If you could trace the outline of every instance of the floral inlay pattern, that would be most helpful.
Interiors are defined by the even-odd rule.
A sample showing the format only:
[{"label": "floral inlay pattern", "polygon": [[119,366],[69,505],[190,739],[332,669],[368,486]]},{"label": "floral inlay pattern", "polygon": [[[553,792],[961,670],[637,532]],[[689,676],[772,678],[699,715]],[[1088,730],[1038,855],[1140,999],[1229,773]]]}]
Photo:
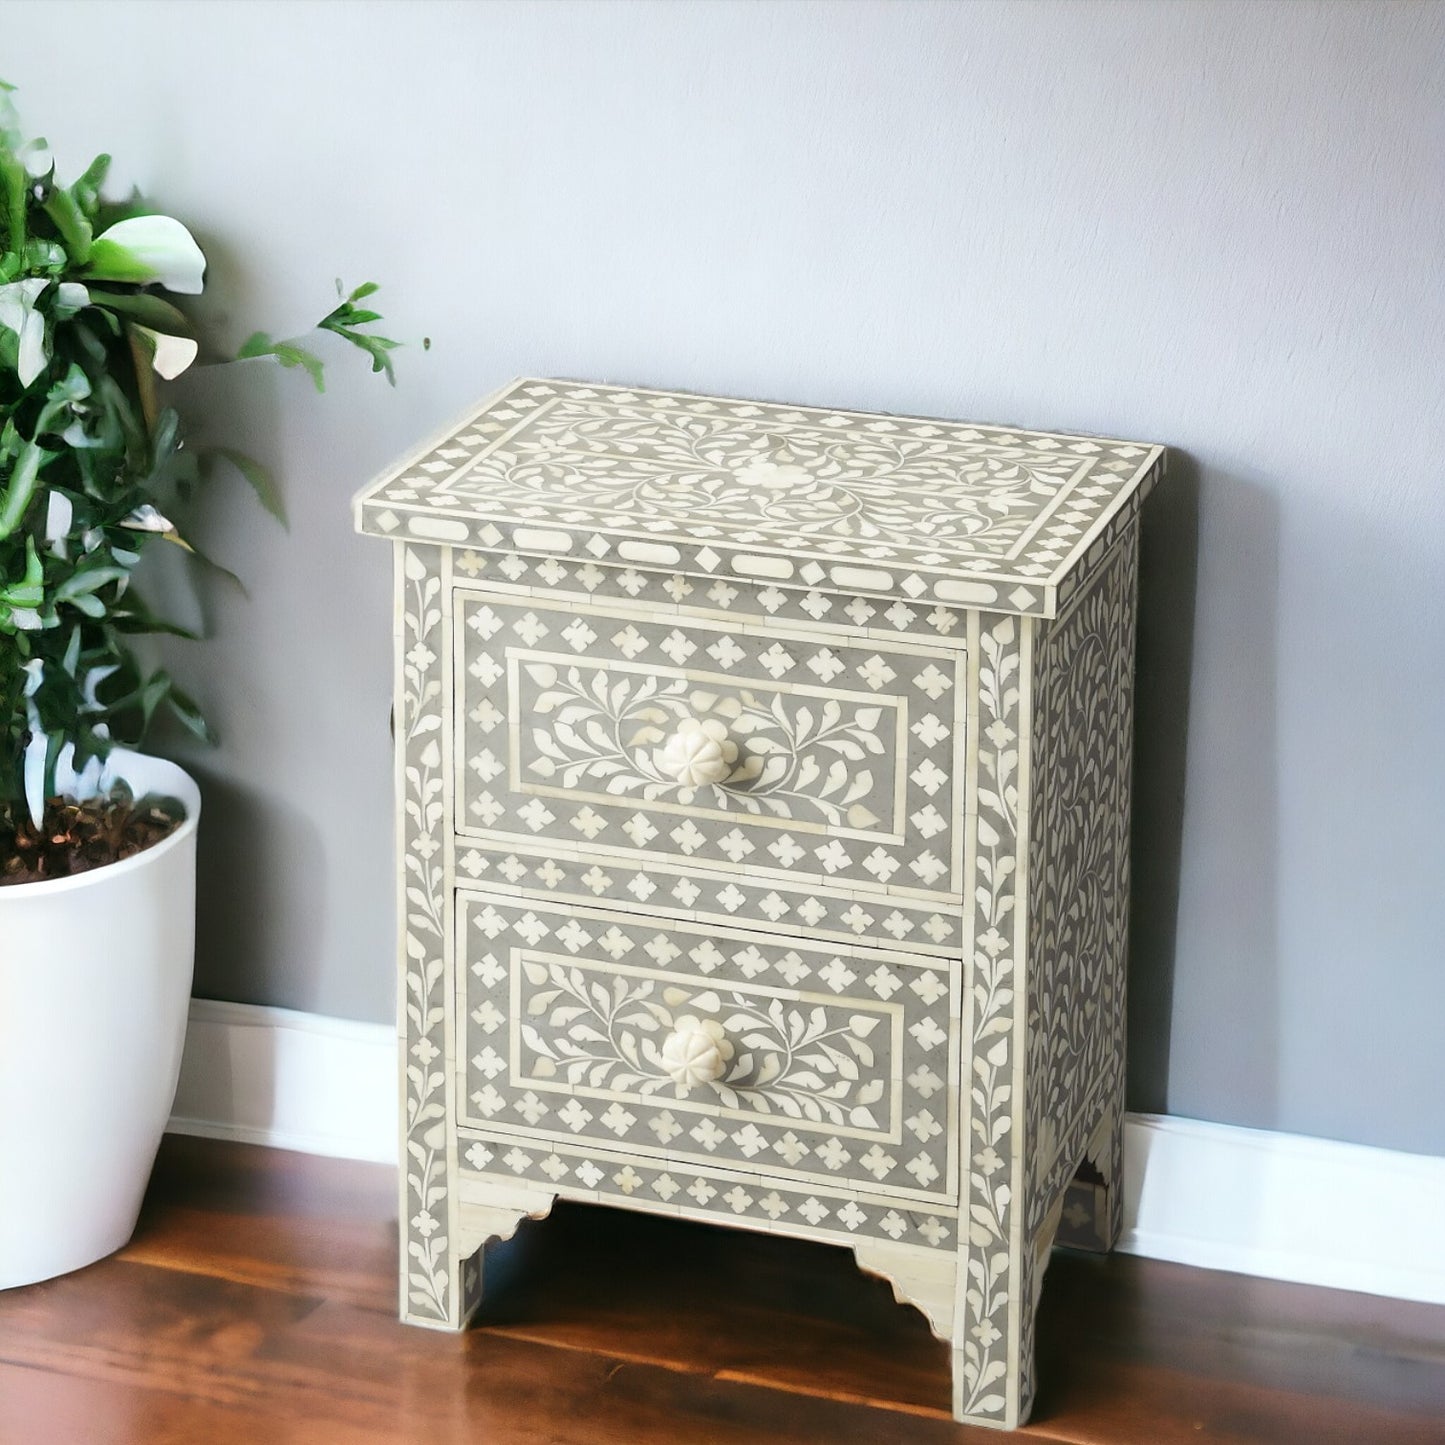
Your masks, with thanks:
[{"label": "floral inlay pattern", "polygon": [[1091,584],[1049,632],[1036,663],[1034,747],[1050,759],[1051,767],[1034,792],[1031,867],[1039,884],[1030,911],[1030,1131],[1035,1142],[1029,1220],[1034,1228],[1075,1171],[1090,1133],[1107,1107],[1117,1107],[1122,1087],[1129,856],[1128,850],[1136,549],[1132,539],[1116,548]]},{"label": "floral inlay pattern", "polygon": [[669,678],[597,664],[523,660],[519,666],[531,686],[517,690],[523,716],[540,722],[530,730],[531,750],[522,752],[522,772],[574,795],[585,780],[613,798],[631,796],[789,820],[810,816],[826,825],[867,832],[883,821],[861,801],[878,793],[892,801],[895,754],[907,750],[900,702],[862,704],[834,697],[739,687],[722,678],[703,686],[687,676]]},{"label": "floral inlay pattern", "polygon": [[648,1097],[672,1093],[679,1100],[698,1094],[729,1109],[876,1131],[881,1126],[871,1107],[883,1097],[884,1083],[870,1036],[889,1019],[883,1011],[860,1012],[856,1001],[843,1011],[830,1004],[797,1005],[776,996],[670,982],[664,976],[642,977],[585,970],[576,964],[522,961],[523,1009],[538,1022],[522,1024],[521,1079],[565,1078],[572,1089],[608,1090]]},{"label": "floral inlay pattern", "polygon": [[[843,1243],[919,1308],[952,1351],[955,1417],[1010,1428],[1026,1419],[1033,1397],[1035,1307],[1051,1240],[1107,1248],[1118,1227],[1137,512],[1163,465],[1159,447],[576,383],[517,381],[358,500],[359,525],[398,542],[396,600],[403,1085],[401,1232],[404,1318],[454,1328],[465,1322],[481,1290],[481,1245],[562,1198],[588,1199]],[[1099,1170],[1069,1181],[1085,1152]]]},{"label": "floral inlay pattern", "polygon": [[[705,537],[726,528],[797,551],[818,538],[940,553],[960,549],[1002,557],[1014,556],[1050,501],[1056,501],[1096,466],[1120,466],[1112,451],[1100,464],[1098,442],[1045,442],[1005,433],[875,418],[861,424],[835,412],[820,420],[792,407],[775,422],[772,408],[745,406],[703,412],[666,395],[623,392],[582,397],[558,391],[495,445],[443,484],[458,498],[524,503],[538,513],[589,511],[597,527],[630,527],[646,534],[673,538],[700,525]],[[1145,449],[1125,447],[1124,471]],[[787,426],[786,441],[777,436],[778,421]]]},{"label": "floral inlay pattern", "polygon": [[[368,525],[385,534],[418,512],[412,534],[440,536],[454,518],[465,541],[482,548],[676,564],[690,574],[719,572],[849,590],[851,573],[884,591],[1049,614],[1052,589],[1120,505],[1149,488],[1159,467],[1162,450],[1129,442],[570,383],[522,379],[506,389],[428,453],[368,493],[361,504]],[[426,531],[431,518],[443,518],[442,533]]]},{"label": "floral inlay pattern", "polygon": [[[479,1127],[515,1129],[533,1138],[592,1139],[629,1154],[747,1163],[764,1171],[825,1181],[838,1178],[942,1202],[956,1189],[955,1088],[948,1083],[957,1055],[958,961],[873,950],[840,950],[796,938],[717,929],[467,890],[460,894],[457,928],[470,964],[465,989],[467,1027],[464,1120]],[[702,1029],[715,1035],[723,1068],[718,1076],[680,1089],[663,1054],[671,1035]]]},{"label": "floral inlay pattern", "polygon": [[[523,844],[544,838],[586,848],[600,865],[647,860],[725,867],[750,879],[804,877],[956,903],[962,884],[961,763],[967,720],[966,651],[854,638],[827,630],[764,629],[675,613],[656,618],[595,606],[580,614],[567,602],[459,587],[454,596],[458,647],[457,831],[488,843]],[[718,747],[706,768],[727,773],[712,783],[667,766],[675,738],[696,723]],[[616,873],[608,895],[631,907]]]},{"label": "floral inlay pattern", "polygon": [[968,1250],[964,1258],[966,1319],[955,1348],[962,1358],[955,1364],[956,1412],[975,1417],[1005,1416],[1008,1411],[1010,1311],[1019,1305],[1019,1190],[1014,1088],[1018,968],[1016,890],[1018,880],[1021,671],[1020,626],[1013,617],[982,619],[978,684],[979,729],[975,871],[975,938],[969,1018],[971,1049],[967,1210]]},{"label": "floral inlay pattern", "polygon": [[415,1317],[455,1323],[461,1303],[454,1298],[448,1222],[447,1114],[445,975],[450,938],[443,860],[446,827],[443,686],[437,665],[446,651],[447,614],[443,599],[442,554],[432,548],[401,548],[397,555],[398,610],[405,640],[399,656],[398,733],[402,827],[402,940],[405,957],[403,1010],[400,1022],[404,1058],[403,1209],[407,1309]]}]

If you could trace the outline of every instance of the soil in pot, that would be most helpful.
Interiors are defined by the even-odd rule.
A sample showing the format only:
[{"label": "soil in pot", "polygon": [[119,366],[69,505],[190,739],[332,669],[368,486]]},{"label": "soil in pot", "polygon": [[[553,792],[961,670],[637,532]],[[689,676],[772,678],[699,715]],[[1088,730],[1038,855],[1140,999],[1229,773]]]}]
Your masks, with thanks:
[{"label": "soil in pot", "polygon": [[36,882],[71,876],[126,859],[168,837],[185,818],[180,802],[151,795],[136,800],[123,787],[108,796],[82,801],[57,796],[47,801],[39,827],[33,823],[24,804],[0,804],[0,885]]}]

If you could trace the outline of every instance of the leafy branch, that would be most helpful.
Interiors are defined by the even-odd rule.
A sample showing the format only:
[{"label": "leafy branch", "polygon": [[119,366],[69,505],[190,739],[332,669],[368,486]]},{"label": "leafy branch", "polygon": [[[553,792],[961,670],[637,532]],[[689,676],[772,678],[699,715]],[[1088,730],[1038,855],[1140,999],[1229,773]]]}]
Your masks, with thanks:
[{"label": "leafy branch", "polygon": [[[373,373],[384,373],[391,384],[395,386],[395,373],[390,353],[401,343],[357,328],[382,320],[379,312],[358,307],[356,303],[377,292],[378,284],[367,282],[345,295],[341,303],[318,322],[315,329],[334,333],[371,356]],[[305,369],[319,393],[325,391],[324,368],[321,359],[295,339],[276,341],[267,332],[257,331],[246,340],[237,353],[237,360],[271,356],[284,367]],[[337,280],[338,295],[343,293],[342,283]]]},{"label": "leafy branch", "polygon": [[[63,745],[74,744],[76,768],[118,743],[139,744],[158,715],[168,713],[201,738],[212,736],[196,703],[163,669],[144,666],[132,644],[152,634],[194,635],[148,608],[132,579],[143,554],[159,541],[201,556],[173,519],[222,461],[240,474],[272,515],[282,518],[281,500],[267,470],[239,451],[223,447],[200,453],[187,446],[178,412],[164,402],[164,386],[189,367],[200,352],[196,329],[176,299],[202,292],[206,260],[188,229],[172,217],[151,212],[137,196],[116,205],[102,195],[110,157],[101,154],[71,185],[60,184],[45,141],[24,139],[10,97],[13,88],[0,81],[0,809],[50,791]],[[398,343],[368,331],[381,314],[361,304],[378,290],[371,282],[349,293],[318,325],[361,350],[394,383],[391,354]],[[298,341],[276,342],[258,331],[239,356],[269,356],[284,367],[300,367],[324,390],[323,363]]]}]

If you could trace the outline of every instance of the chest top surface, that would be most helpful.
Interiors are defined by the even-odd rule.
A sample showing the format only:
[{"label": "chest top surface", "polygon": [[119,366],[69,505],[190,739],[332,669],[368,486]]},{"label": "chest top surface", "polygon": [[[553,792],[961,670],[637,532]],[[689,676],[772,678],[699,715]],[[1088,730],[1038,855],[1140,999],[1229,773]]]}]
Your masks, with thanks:
[{"label": "chest top surface", "polygon": [[375,535],[617,565],[658,566],[697,575],[728,575],[837,592],[867,592],[1051,616],[1065,581],[1076,581],[1097,541],[1128,520],[1162,469],[1163,447],[1126,441],[554,380],[518,379],[359,494],[357,526]]}]

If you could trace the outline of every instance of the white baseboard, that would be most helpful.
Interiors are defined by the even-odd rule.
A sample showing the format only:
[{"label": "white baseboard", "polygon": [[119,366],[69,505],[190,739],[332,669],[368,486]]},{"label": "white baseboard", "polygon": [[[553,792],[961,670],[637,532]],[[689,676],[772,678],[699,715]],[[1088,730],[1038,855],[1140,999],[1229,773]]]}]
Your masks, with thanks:
[{"label": "white baseboard", "polygon": [[398,1091],[395,1028],[273,1008],[193,998],[178,1090],[169,1125],[170,1132],[222,1138],[330,1156],[396,1164],[398,1156]]},{"label": "white baseboard", "polygon": [[[1133,1254],[1220,1270],[1445,1305],[1445,1159],[1165,1116],[1130,1115],[1126,1126],[1125,1225],[1119,1248]],[[393,1028],[272,1008],[194,1000],[171,1131],[393,1164],[397,1161],[396,1045]]]},{"label": "white baseboard", "polygon": [[1445,1158],[1415,1155],[1334,1141],[1157,1115],[1130,1115],[1126,1124],[1124,1251],[1202,1267],[1432,1303],[1445,1303]]}]

